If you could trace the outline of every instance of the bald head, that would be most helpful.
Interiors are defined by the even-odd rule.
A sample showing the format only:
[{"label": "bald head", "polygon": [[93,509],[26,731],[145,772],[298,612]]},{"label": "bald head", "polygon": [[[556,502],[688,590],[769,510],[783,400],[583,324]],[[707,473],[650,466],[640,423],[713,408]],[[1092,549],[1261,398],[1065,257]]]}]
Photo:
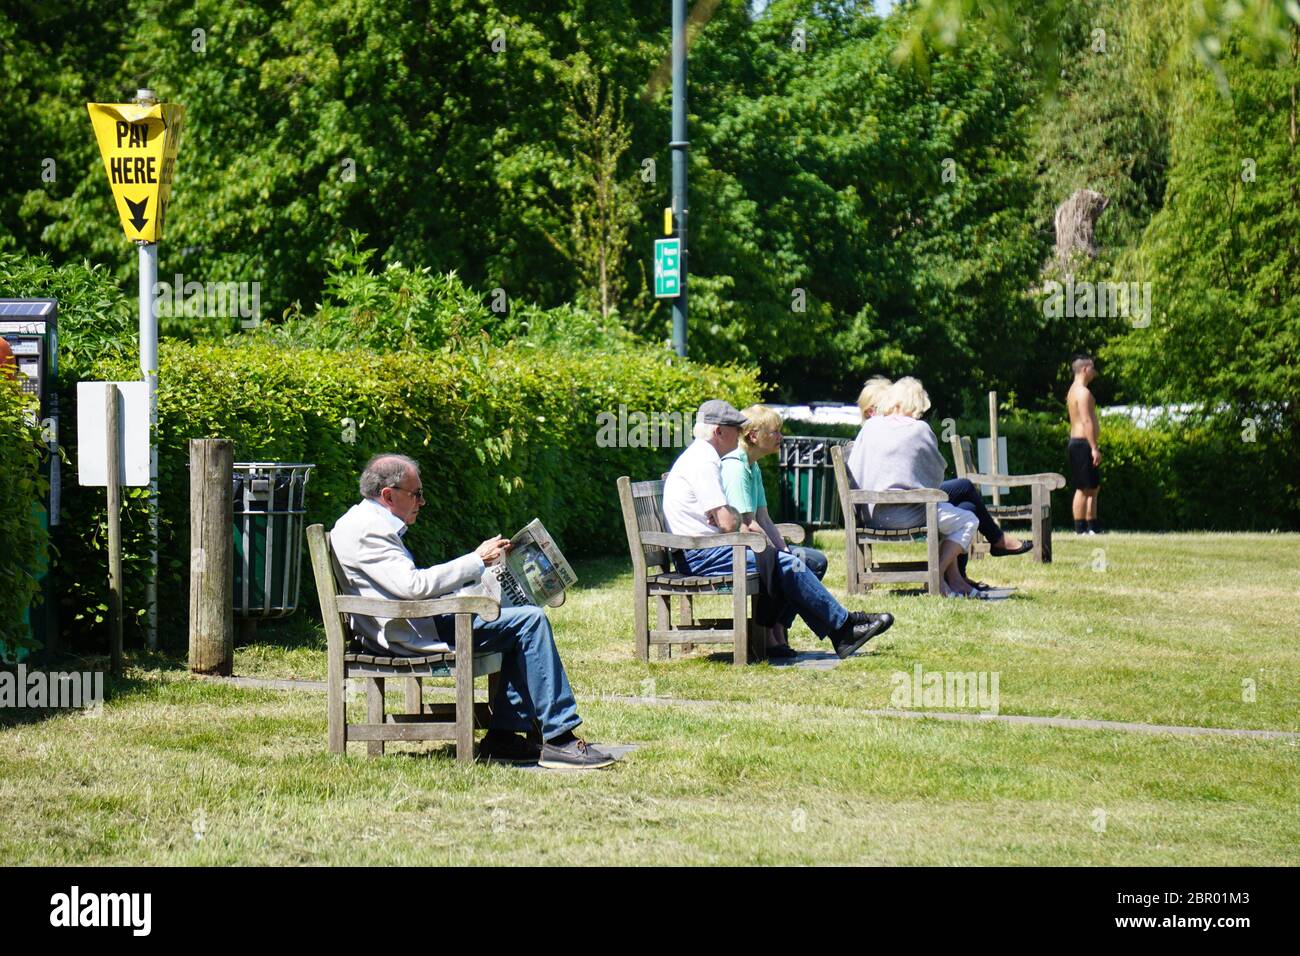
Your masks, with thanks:
[{"label": "bald head", "polygon": [[364,468],[360,480],[360,493],[363,498],[378,500],[383,489],[399,487],[408,475],[419,475],[419,465],[409,457],[392,453],[385,453],[373,457]]}]

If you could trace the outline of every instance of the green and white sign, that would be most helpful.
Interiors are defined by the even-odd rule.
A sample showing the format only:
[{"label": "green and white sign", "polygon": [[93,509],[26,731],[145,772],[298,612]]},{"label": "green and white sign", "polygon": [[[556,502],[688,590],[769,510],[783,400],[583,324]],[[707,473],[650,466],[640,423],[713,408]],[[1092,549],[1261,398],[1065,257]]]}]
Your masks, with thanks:
[{"label": "green and white sign", "polygon": [[675,298],[681,293],[681,272],[680,241],[679,237],[655,240],[654,260],[655,298]]}]

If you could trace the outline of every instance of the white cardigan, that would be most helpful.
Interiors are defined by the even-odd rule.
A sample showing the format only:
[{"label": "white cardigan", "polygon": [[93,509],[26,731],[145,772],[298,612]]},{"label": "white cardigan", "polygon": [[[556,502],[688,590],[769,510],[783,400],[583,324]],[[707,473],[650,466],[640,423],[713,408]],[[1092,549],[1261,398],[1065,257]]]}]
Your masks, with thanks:
[{"label": "white cardigan", "polygon": [[[378,503],[367,499],[355,505],[337,521],[330,534],[332,548],[345,577],[342,590],[350,595],[394,600],[425,600],[456,593],[479,584],[485,565],[477,553],[471,552],[446,563],[419,569],[401,540],[406,528],[405,522]],[[433,619],[404,620],[351,615],[354,632],[376,648],[398,655],[415,655],[449,651],[449,647],[438,635]]]}]

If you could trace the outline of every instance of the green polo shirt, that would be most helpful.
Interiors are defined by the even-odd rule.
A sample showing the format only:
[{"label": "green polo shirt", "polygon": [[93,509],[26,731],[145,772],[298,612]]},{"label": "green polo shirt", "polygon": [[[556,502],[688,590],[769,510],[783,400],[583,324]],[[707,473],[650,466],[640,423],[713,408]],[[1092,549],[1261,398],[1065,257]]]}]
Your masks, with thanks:
[{"label": "green polo shirt", "polygon": [[758,509],[767,507],[767,503],[761,471],[757,462],[750,462],[744,450],[739,447],[721,459],[721,476],[723,488],[728,504],[741,514],[756,513]]}]

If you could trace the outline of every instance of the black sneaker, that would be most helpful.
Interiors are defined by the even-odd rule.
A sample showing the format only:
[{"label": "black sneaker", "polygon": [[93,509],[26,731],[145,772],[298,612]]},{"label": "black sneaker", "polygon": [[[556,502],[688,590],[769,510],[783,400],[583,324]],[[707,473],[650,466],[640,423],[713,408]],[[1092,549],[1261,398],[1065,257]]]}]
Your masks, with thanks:
[{"label": "black sneaker", "polygon": [[856,623],[851,615],[840,630],[829,635],[834,650],[842,660],[852,655],[866,643],[893,624],[892,615],[886,613],[877,615],[864,615],[875,620]]},{"label": "black sneaker", "polygon": [[793,659],[798,657],[798,652],[786,644],[782,644],[767,648],[767,657],[770,659]]},{"label": "black sneaker", "polygon": [[877,636],[887,630],[894,621],[891,613],[873,613],[853,611],[849,615],[849,621],[853,624],[870,624],[878,622],[883,623],[873,636]]},{"label": "black sneaker", "polygon": [[530,741],[520,734],[490,729],[479,746],[479,759],[484,761],[517,764],[538,762],[541,755],[542,745]]},{"label": "black sneaker", "polygon": [[590,745],[584,740],[575,737],[567,743],[560,745],[548,743],[543,744],[538,765],[546,769],[565,770],[582,770],[608,767],[616,762],[616,758]]}]

